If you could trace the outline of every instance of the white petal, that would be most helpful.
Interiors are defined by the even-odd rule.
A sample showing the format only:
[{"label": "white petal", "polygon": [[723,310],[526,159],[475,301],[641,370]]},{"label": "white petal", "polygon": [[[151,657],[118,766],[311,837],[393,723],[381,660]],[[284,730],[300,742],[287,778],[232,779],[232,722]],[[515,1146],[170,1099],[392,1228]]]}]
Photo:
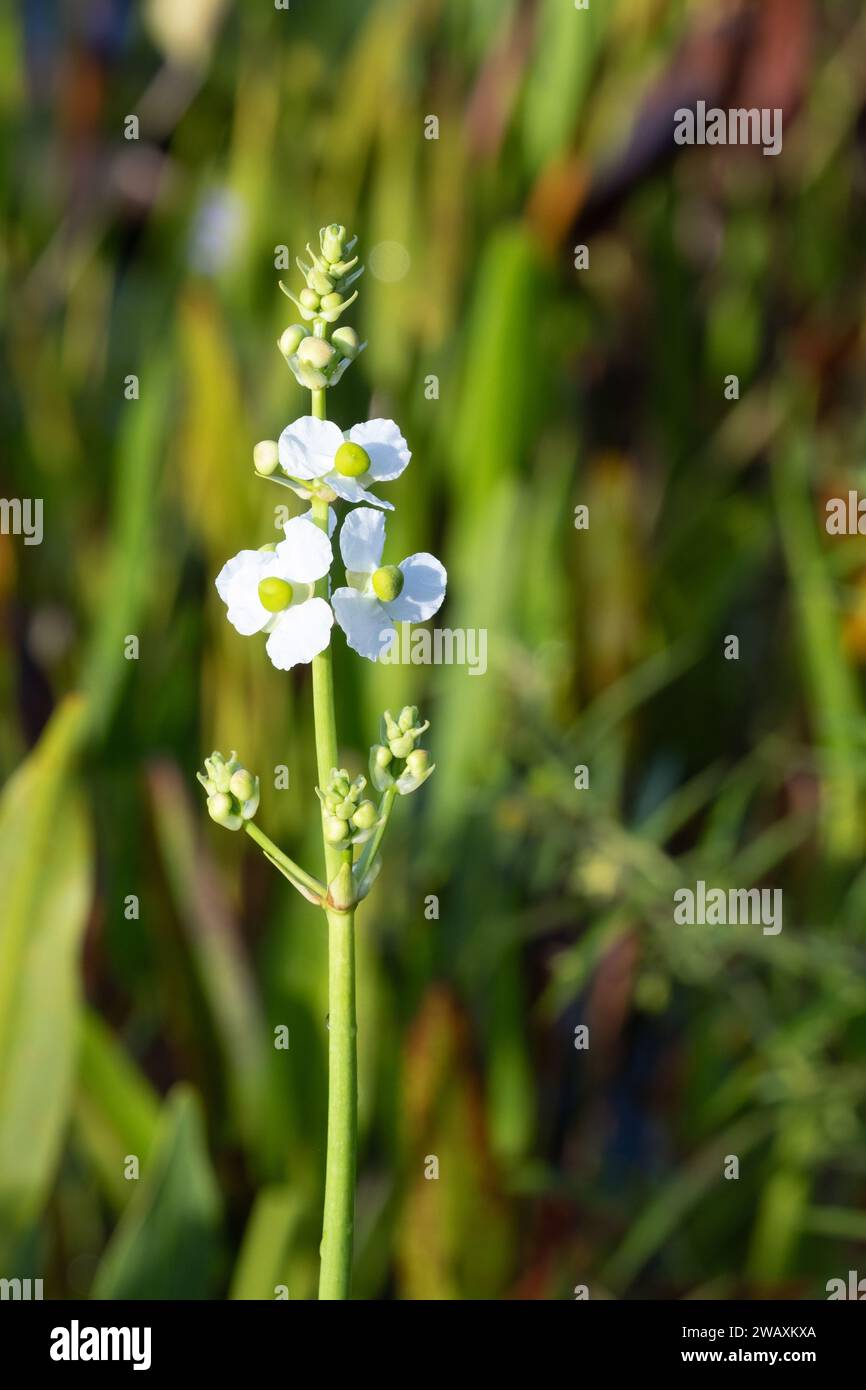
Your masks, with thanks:
[{"label": "white petal", "polygon": [[266,648],[269,658],[277,669],[288,670],[297,664],[310,662],[316,655],[327,647],[333,622],[333,615],[329,606],[323,598],[314,598],[293,606],[280,613],[266,643]]},{"label": "white petal", "polygon": [[366,490],[356,479],[343,476],[335,471],[327,475],[325,482],[344,500],[351,503],[367,502],[386,510],[394,510],[393,505],[383,500]]},{"label": "white petal", "polygon": [[404,587],[399,596],[387,604],[387,613],[396,622],[423,622],[437,612],[444,599],[447,583],[447,574],[445,569],[435,557],[427,553],[417,553],[404,560],[399,567],[404,577]]},{"label": "white petal", "polygon": [[287,580],[302,583],[311,583],[327,574],[330,569],[333,557],[330,540],[316,524],[301,516],[290,519],[284,526],[285,539],[276,546],[276,553],[280,566],[279,573]]},{"label": "white petal", "polygon": [[[333,507],[328,507],[328,536],[332,538],[337,522],[336,512]],[[302,519],[308,520],[315,524],[313,517],[313,511],[312,506],[308,511],[302,514]]]},{"label": "white petal", "polygon": [[385,519],[382,512],[368,507],[360,507],[346,515],[340,534],[340,549],[346,569],[358,573],[371,573],[379,567],[385,540]]},{"label": "white petal", "polygon": [[334,591],[332,601],[335,617],[345,634],[348,645],[362,656],[373,661],[377,660],[392,637],[395,630],[383,606],[375,596],[361,594],[357,589],[341,588]]},{"label": "white petal", "polygon": [[262,630],[271,616],[260,603],[258,597],[258,583],[274,560],[274,553],[251,550],[242,550],[225,564],[216,579],[215,584],[220,597],[226,605],[228,620],[241,635],[251,635]]},{"label": "white petal", "polygon": [[396,423],[391,420],[377,419],[353,426],[349,433],[349,439],[363,447],[371,458],[370,474],[375,481],[383,481],[396,478],[405,470],[411,458],[411,453]]},{"label": "white petal", "polygon": [[296,420],[282,431],[278,442],[279,462],[284,472],[301,479],[311,479],[320,477],[332,470],[335,453],[343,442],[343,436],[337,425],[332,422],[319,420],[311,416],[305,416]]}]

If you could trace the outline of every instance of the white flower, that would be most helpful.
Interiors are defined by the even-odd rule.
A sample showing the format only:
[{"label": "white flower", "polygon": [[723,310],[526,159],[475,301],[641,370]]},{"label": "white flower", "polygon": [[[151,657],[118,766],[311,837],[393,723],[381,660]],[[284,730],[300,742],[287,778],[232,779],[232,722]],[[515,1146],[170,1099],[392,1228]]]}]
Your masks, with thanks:
[{"label": "white flower", "polygon": [[331,608],[324,599],[314,596],[314,582],[329,573],[333,557],[330,540],[319,528],[304,517],[296,517],[284,524],[285,539],[271,549],[241,551],[226,563],[215,581],[218,593],[227,607],[228,620],[242,636],[267,631],[266,651],[275,667],[286,671],[299,663],[307,663],[328,645],[333,619]]},{"label": "white flower", "polygon": [[378,419],[354,426],[345,434],[332,422],[305,415],[283,430],[278,442],[280,469],[293,481],[289,483],[300,496],[309,496],[316,485],[330,487],[337,496],[351,503],[368,502],[391,511],[393,506],[367,490],[368,486],[397,478],[408,465],[412,454],[394,421]]},{"label": "white flower", "polygon": [[401,622],[423,622],[437,612],[445,596],[447,577],[445,569],[435,557],[426,553],[413,554],[397,566],[380,566],[385,537],[385,519],[381,512],[361,506],[346,516],[340,534],[340,547],[350,587],[337,588],[331,597],[334,613],[350,647],[367,659],[377,660],[386,644],[396,632],[395,624]]}]

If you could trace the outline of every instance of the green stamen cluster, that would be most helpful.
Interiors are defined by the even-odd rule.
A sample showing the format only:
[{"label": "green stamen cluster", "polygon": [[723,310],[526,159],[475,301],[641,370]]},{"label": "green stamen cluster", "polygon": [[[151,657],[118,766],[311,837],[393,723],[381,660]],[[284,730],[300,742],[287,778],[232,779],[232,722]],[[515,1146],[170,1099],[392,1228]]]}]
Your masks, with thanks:
[{"label": "green stamen cluster", "polygon": [[293,596],[293,587],[289,582],[276,576],[270,576],[260,581],[258,587],[258,598],[263,607],[270,613],[277,613],[283,611],[290,606]]},{"label": "green stamen cluster", "polygon": [[362,476],[369,470],[371,461],[367,452],[359,445],[350,441],[346,441],[337,449],[334,459],[334,466],[337,472],[344,476],[356,478]]},{"label": "green stamen cluster", "polygon": [[377,597],[383,602],[388,602],[398,598],[404,586],[404,577],[402,572],[395,564],[378,568],[372,575],[372,587]]}]

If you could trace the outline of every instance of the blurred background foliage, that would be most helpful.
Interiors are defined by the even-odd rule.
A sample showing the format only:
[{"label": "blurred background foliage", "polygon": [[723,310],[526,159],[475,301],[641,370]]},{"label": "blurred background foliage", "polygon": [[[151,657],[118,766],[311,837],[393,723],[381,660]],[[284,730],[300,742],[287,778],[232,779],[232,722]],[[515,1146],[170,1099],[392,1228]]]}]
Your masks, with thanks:
[{"label": "blurred background foliage", "polygon": [[[339,423],[392,414],[415,451],[389,528],[395,554],[430,547],[446,560],[451,584],[439,625],[487,629],[490,669],[372,667],[335,640],[340,730],[347,766],[359,768],[383,707],[414,699],[432,719],[437,776],[400,811],[382,879],[361,913],[359,1000],[361,1091],[356,1297],[412,1299],[610,1297],[812,1297],[866,1258],[864,845],[866,541],[825,534],[824,503],[864,482],[866,19],[858,0],[590,0],[339,0],[265,4],[25,0],[0,12],[3,496],[44,498],[44,543],[0,535],[0,605],[3,619],[0,844],[0,1274],[44,1277],[46,1297],[266,1298],[315,1296],[326,1095],[326,958],[322,923],[245,840],[207,823],[193,773],[212,747],[233,748],[263,776],[262,825],[317,869],[308,671],[283,675],[226,624],[212,579],[228,554],[274,535],[275,489],[252,474],[250,450],[308,407],[273,344],[292,316],[276,285],[275,248],[297,251],[324,221],[351,225],[370,264],[353,322],[371,344],[329,403]],[[673,111],[701,97],[711,105],[783,108],[784,150],[675,147]],[[784,930],[673,926],[672,892],[696,882],[784,889]],[[739,1181],[723,1179],[726,1155],[739,1156]],[[275,765],[290,767],[290,789],[274,789]]]}]

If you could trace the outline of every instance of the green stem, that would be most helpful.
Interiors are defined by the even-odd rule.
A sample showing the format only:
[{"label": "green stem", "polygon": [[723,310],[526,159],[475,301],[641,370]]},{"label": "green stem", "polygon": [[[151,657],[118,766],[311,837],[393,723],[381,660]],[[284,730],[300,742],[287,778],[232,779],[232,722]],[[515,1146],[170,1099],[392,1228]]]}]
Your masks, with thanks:
[{"label": "green stem", "polygon": [[379,821],[373,835],[365,845],[356,867],[356,876],[358,883],[362,881],[378,852],[387,827],[397,794],[396,787],[387,787],[381,798]]},{"label": "green stem", "polygon": [[305,897],[319,905],[327,894],[327,888],[292,860],[251,820],[244,823],[245,832],[260,846],[266,856]]},{"label": "green stem", "polygon": [[[355,987],[354,911],[327,911],[329,938],[329,1081],[326,1168],[319,1294],[320,1300],[342,1300],[350,1297],[353,1241],[357,1134],[357,1079]],[[330,644],[312,663],[313,703],[319,785],[326,786],[338,757],[333,680],[332,654]],[[344,864],[351,866],[353,850],[337,850],[323,839],[327,882],[331,884]],[[328,501],[313,496],[312,507],[314,522],[328,534]],[[315,417],[324,420],[326,391],[312,392],[312,410]],[[328,599],[327,576],[316,585],[316,594]]]}]

